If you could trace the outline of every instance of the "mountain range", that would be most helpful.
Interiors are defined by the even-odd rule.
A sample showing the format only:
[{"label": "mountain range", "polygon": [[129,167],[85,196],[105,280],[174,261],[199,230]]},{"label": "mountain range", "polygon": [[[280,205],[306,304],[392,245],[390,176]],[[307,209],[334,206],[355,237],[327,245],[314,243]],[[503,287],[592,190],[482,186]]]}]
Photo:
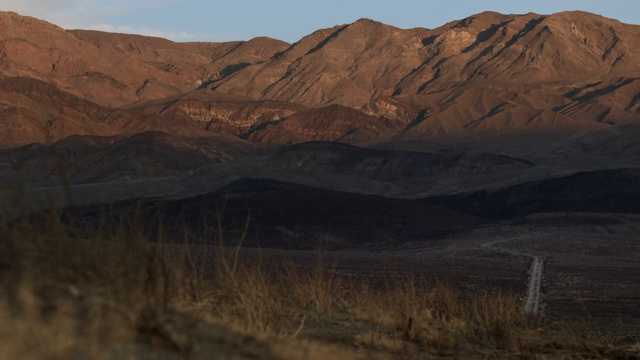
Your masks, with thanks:
[{"label": "mountain range", "polygon": [[[431,29],[401,29],[368,19],[316,31],[292,44],[268,38],[218,43],[176,43],[165,39],[82,30],[65,30],[44,21],[7,12],[0,13],[0,180],[2,197],[21,211],[69,205],[87,206],[143,198],[155,199],[145,209],[154,209],[156,200],[194,212],[205,200],[231,196],[238,213],[246,206],[265,216],[255,218],[255,228],[270,234],[301,234],[299,226],[270,215],[278,213],[283,218],[306,212],[295,199],[312,199],[318,209],[333,209],[331,214],[312,215],[312,234],[323,221],[334,230],[341,224],[334,211],[337,204],[350,211],[349,201],[415,209],[420,214],[449,214],[451,227],[427,226],[447,232],[458,223],[478,224],[482,218],[503,220],[543,211],[639,212],[638,208],[623,201],[640,195],[631,178],[636,178],[640,151],[640,26],[577,11],[549,15],[481,13]],[[349,232],[390,235],[368,220],[369,212],[357,215]],[[430,229],[407,230],[402,218],[408,218],[405,210],[388,217],[405,233],[426,234]],[[252,183],[271,185],[250,191],[243,188]],[[280,223],[278,230],[265,230],[269,223]],[[282,243],[297,243],[292,237]]]},{"label": "mountain range", "polygon": [[0,14],[0,129],[0,146],[6,148],[37,142],[49,144],[71,135],[107,136],[157,131],[187,136],[219,135],[263,145],[285,144],[319,140],[360,144],[427,139],[436,136],[478,135],[564,128],[574,131],[618,131],[621,126],[636,123],[640,112],[640,27],[584,12],[513,15],[485,12],[432,29],[401,29],[367,19],[316,31],[293,44],[263,37],[245,41],[217,43],[177,43],[158,38],[80,30],[66,30],[41,20],[5,12]]}]

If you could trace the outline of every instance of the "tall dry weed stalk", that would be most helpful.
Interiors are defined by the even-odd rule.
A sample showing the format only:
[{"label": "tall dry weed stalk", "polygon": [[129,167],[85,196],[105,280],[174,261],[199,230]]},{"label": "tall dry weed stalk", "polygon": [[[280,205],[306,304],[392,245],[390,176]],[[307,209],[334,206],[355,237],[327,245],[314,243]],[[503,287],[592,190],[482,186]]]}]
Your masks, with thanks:
[{"label": "tall dry weed stalk", "polygon": [[[53,341],[59,344],[69,344],[69,349],[88,351],[111,343],[134,339],[143,334],[154,336],[160,330],[163,313],[179,306],[195,290],[184,285],[189,283],[183,264],[166,246],[148,244],[140,232],[130,232],[127,227],[89,229],[62,222],[58,213],[40,214],[35,224],[32,218],[4,218],[0,227],[0,308],[5,319],[1,333],[14,333],[20,339],[42,339],[40,345],[30,346],[27,342],[14,340],[9,343],[19,344],[16,351],[31,353],[39,348],[53,351],[47,340],[65,336],[66,341]],[[11,329],[23,329],[17,333]]]},{"label": "tall dry weed stalk", "polygon": [[[317,324],[336,323],[337,318],[349,318],[365,331],[348,341],[405,357],[420,351],[436,351],[466,353],[472,349],[489,349],[495,353],[527,355],[538,352],[557,353],[558,349],[544,345],[563,338],[555,335],[552,341],[540,329],[540,323],[533,322],[524,314],[521,303],[515,295],[495,293],[461,294],[452,286],[409,274],[385,277],[376,280],[340,277],[336,260],[325,251],[317,251],[313,265],[268,253],[269,261],[263,261],[263,251],[243,248],[249,222],[244,223],[242,234],[231,247],[221,229],[215,232],[218,243],[212,246],[188,244],[188,233],[181,239],[165,239],[162,231],[155,232],[157,237],[149,240],[142,218],[123,219],[117,226],[104,222],[87,226],[72,219],[62,221],[59,213],[52,212],[32,217],[0,217],[0,339],[5,346],[0,347],[0,358],[102,358],[112,350],[135,342],[164,348],[186,356],[192,352],[194,340],[175,330],[172,320],[178,313],[212,322],[266,339],[276,339],[279,353],[309,353],[284,350],[292,337],[299,336],[305,344],[305,329],[311,321]],[[572,335],[561,341],[565,352],[599,356],[609,354],[606,346],[595,337]]]}]

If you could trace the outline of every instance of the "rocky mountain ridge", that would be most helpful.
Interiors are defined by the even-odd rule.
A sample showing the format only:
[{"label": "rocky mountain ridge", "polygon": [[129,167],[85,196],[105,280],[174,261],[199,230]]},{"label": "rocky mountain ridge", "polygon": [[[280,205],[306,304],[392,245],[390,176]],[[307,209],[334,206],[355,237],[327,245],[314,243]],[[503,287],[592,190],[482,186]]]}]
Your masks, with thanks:
[{"label": "rocky mountain ridge", "polygon": [[0,109],[1,148],[36,142],[51,143],[71,135],[100,135],[133,134],[146,131],[163,131],[186,136],[217,134],[264,145],[295,143],[317,140],[362,144],[389,141],[427,139],[435,136],[482,135],[559,128],[580,132],[601,131],[617,132],[619,127],[638,123],[640,108],[640,27],[584,12],[513,15],[485,12],[432,29],[401,29],[368,19],[317,31],[292,44],[266,38],[224,43],[176,43],[160,38],[79,30],[65,30],[43,21],[10,13],[0,13],[0,74],[2,78]]}]

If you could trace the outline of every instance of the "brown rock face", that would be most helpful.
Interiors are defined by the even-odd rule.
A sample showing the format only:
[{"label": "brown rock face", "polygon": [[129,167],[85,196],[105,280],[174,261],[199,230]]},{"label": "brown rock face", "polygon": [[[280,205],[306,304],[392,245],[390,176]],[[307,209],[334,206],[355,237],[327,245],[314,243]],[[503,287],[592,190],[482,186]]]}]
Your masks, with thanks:
[{"label": "brown rock face", "polygon": [[185,136],[217,134],[264,144],[277,144],[319,140],[355,143],[426,138],[446,134],[486,134],[555,128],[589,130],[616,129],[618,125],[638,123],[640,113],[640,26],[623,24],[618,21],[583,12],[568,12],[545,16],[536,14],[508,15],[486,12],[433,29],[400,29],[367,19],[316,31],[291,45],[274,39],[258,38],[245,42],[207,43],[176,43],[160,38],[77,30],[66,31],[50,23],[12,13],[0,13],[0,107],[1,147],[8,147],[33,142],[52,142],[73,134],[110,135],[159,130]]},{"label": "brown rock face", "polygon": [[116,106],[144,99],[153,99],[175,95],[198,88],[203,83],[244,66],[265,60],[287,47],[288,43],[266,38],[259,38],[246,42],[210,43],[175,43],[164,39],[140,36],[76,30],[67,31],[46,22],[12,13],[2,12],[0,16],[0,68],[5,76],[29,77],[53,83],[64,90],[103,105]]},{"label": "brown rock face", "polygon": [[[276,99],[303,103],[308,106],[318,106],[335,103],[359,107],[376,98],[393,95],[426,94],[435,87],[462,81],[487,79],[499,82],[532,83],[547,82],[573,82],[609,74],[628,75],[640,71],[636,50],[640,44],[640,28],[583,12],[573,12],[544,16],[535,14],[519,15],[503,15],[495,13],[483,13],[430,30],[422,29],[403,30],[365,19],[328,30],[319,31],[301,40],[286,51],[264,63],[257,64],[214,85],[219,91],[236,93],[258,98]],[[248,79],[266,77],[272,80],[268,83],[254,82]]]},{"label": "brown rock face", "polygon": [[225,94],[209,90],[203,89],[169,99],[164,99],[138,104],[130,108],[143,116],[159,116],[188,123],[197,128],[206,131],[239,137],[244,135],[253,130],[257,127],[279,122],[294,114],[308,109],[306,107],[292,103],[276,101],[258,101],[245,97]]},{"label": "brown rock face", "polygon": [[[235,93],[263,99],[268,98],[295,102],[314,107],[331,104],[340,104],[350,106],[361,105],[376,97],[392,95],[395,85],[415,68],[423,62],[418,50],[423,47],[421,40],[427,33],[426,29],[404,30],[363,18],[355,23],[318,31],[304,38],[268,61],[251,67],[213,85],[218,91]],[[268,81],[251,81],[252,78],[262,78]],[[251,84],[248,86],[237,86],[240,84]]]},{"label": "brown rock face", "polygon": [[388,119],[375,117],[351,108],[339,105],[332,105],[300,112],[280,121],[262,124],[264,125],[251,130],[245,137],[253,142],[283,144],[311,141],[336,141],[352,143],[363,142],[385,137],[396,132],[402,128],[400,124]]}]

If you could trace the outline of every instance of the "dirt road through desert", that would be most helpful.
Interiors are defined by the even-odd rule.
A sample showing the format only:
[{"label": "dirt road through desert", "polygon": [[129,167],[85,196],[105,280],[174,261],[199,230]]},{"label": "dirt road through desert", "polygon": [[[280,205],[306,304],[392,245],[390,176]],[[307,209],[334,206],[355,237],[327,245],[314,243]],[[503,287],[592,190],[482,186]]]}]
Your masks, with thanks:
[{"label": "dirt road through desert", "polygon": [[530,273],[527,297],[524,310],[529,315],[536,316],[538,313],[541,291],[541,286],[543,270],[544,257],[524,253],[502,248],[498,246],[499,243],[503,243],[515,239],[509,238],[494,241],[481,245],[485,248],[497,251],[508,253],[515,256],[523,256],[532,258],[532,263]]}]

